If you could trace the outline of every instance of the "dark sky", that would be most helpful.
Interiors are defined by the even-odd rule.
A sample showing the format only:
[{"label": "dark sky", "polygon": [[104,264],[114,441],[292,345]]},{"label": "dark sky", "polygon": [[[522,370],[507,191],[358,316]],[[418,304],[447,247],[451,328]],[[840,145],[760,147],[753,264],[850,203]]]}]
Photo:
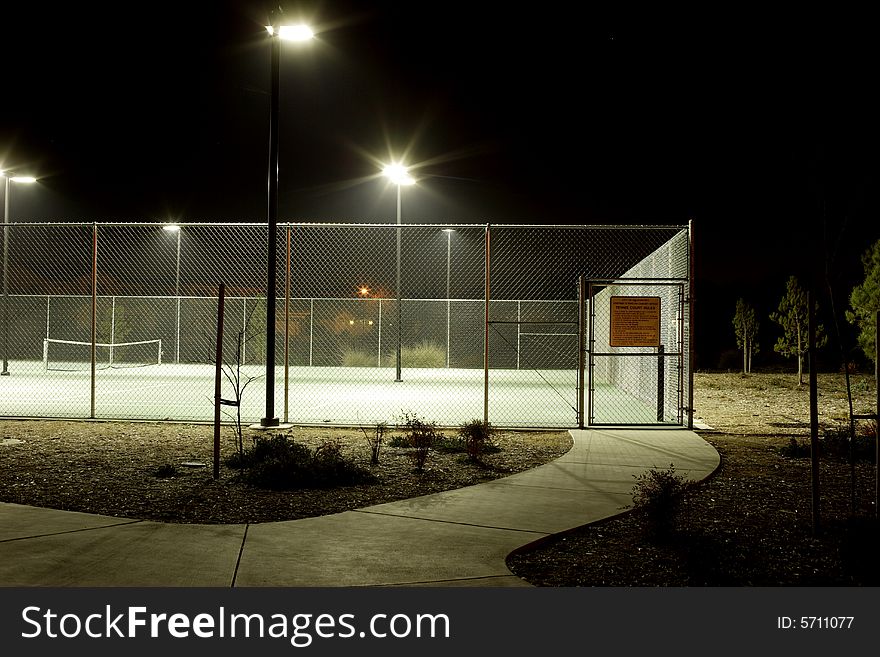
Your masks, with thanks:
[{"label": "dark sky", "polygon": [[[788,274],[824,269],[823,229],[839,247],[832,275],[845,292],[860,273],[859,254],[878,237],[876,107],[874,100],[876,44],[867,15],[837,11],[781,13],[738,5],[727,13],[674,13],[613,4],[454,2],[328,2],[284,3],[284,20],[308,19],[320,38],[307,46],[284,44],[281,66],[280,221],[386,221],[394,217],[394,192],[375,176],[378,164],[405,153],[421,183],[405,193],[405,221],[591,224],[623,223],[674,224],[695,220],[702,313],[721,315],[717,343],[723,345],[736,296],[752,297],[763,314],[773,309]],[[12,220],[265,221],[268,150],[269,54],[264,26],[271,3],[156,1],[148,3],[25,3],[26,7],[4,7],[2,25],[3,83],[0,110],[1,166],[41,177],[39,186],[16,186]]]}]

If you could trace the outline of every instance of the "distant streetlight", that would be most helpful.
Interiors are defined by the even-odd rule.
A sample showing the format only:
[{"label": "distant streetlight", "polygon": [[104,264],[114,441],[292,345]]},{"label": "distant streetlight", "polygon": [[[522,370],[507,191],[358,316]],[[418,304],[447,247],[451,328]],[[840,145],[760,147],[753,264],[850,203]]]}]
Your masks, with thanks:
[{"label": "distant streetlight", "polygon": [[8,307],[8,255],[9,233],[9,216],[11,183],[26,184],[36,183],[36,178],[29,176],[21,176],[13,175],[9,172],[0,170],[0,175],[5,179],[4,212],[3,247],[3,321],[4,325],[3,348],[3,362],[1,375],[9,376],[8,363],[9,312]]},{"label": "distant streetlight", "polygon": [[408,168],[404,165],[397,163],[393,163],[384,167],[383,174],[397,187],[397,206],[396,221],[397,225],[396,246],[396,267],[397,325],[396,370],[396,382],[401,382],[401,339],[402,317],[401,286],[401,186],[412,185],[417,181],[408,174]]},{"label": "distant streetlight", "polygon": [[451,237],[455,230],[450,228],[442,229],[447,235],[446,289],[447,307],[447,327],[446,335],[447,339],[446,358],[446,367],[450,367],[450,327],[451,305],[450,282],[451,245]]},{"label": "distant streetlight", "polygon": [[179,281],[180,283],[180,264],[181,242],[181,227],[176,224],[168,224],[163,226],[163,230],[172,233],[176,233],[176,258],[175,281],[176,311],[176,320],[175,363],[179,363],[180,345],[180,312],[181,302]]},{"label": "distant streetlight", "polygon": [[284,25],[277,28],[273,26],[266,26],[270,39],[271,90],[270,101],[270,154],[268,172],[268,234],[267,259],[266,336],[266,414],[259,424],[263,427],[274,427],[279,425],[279,419],[275,416],[274,403],[275,369],[275,323],[276,287],[275,283],[276,271],[275,253],[276,249],[276,231],[278,210],[279,110],[280,82],[280,40],[303,42],[311,40],[315,33],[306,25]]}]

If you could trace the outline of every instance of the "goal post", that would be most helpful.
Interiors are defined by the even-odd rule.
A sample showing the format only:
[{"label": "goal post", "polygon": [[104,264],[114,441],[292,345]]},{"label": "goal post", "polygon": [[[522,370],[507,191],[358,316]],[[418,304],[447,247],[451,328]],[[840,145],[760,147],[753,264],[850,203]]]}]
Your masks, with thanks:
[{"label": "goal post", "polygon": [[[162,339],[154,339],[121,343],[94,343],[96,365],[99,369],[144,367],[162,364]],[[92,342],[43,338],[43,365],[45,371],[76,371],[88,369],[91,363]]]}]

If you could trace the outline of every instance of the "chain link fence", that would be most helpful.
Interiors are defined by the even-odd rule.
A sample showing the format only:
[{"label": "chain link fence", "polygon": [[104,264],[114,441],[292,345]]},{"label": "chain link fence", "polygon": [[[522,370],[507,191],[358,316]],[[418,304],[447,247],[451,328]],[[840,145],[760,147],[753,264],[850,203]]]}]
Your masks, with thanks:
[{"label": "chain link fence", "polygon": [[[277,233],[275,341],[275,405],[283,422],[353,425],[395,421],[408,412],[446,426],[484,418],[498,426],[564,427],[593,422],[643,423],[645,407],[656,414],[658,390],[662,390],[661,414],[649,422],[687,422],[689,230],[684,226],[635,227],[337,224],[280,224]],[[3,416],[140,419],[205,421],[213,418],[218,286],[225,283],[224,367],[249,383],[241,396],[244,421],[259,422],[265,408],[267,227],[261,224],[14,224],[3,227]],[[644,287],[612,289],[610,282],[636,278],[645,285],[662,283],[665,356],[635,365],[605,364],[597,345],[606,329],[600,311],[590,310],[590,323],[580,321],[578,278],[596,281],[592,309],[608,294],[646,294]],[[589,391],[580,382],[579,338],[591,326]],[[237,396],[229,377],[223,379],[222,397]],[[660,362],[667,374],[660,388],[656,385]]]}]

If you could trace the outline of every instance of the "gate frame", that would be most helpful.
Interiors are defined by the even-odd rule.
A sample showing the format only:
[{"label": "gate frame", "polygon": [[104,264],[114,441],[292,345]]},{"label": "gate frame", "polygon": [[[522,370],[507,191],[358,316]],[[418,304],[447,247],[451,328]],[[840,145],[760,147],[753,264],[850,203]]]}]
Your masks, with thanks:
[{"label": "gate frame", "polygon": [[[684,288],[690,283],[687,278],[646,279],[642,278],[618,278],[614,279],[587,279],[587,297],[589,305],[588,320],[586,329],[587,377],[587,426],[626,426],[637,427],[660,426],[684,426],[686,406],[684,395],[685,375],[684,367],[685,313],[685,306],[687,299]],[[595,296],[594,287],[605,289],[613,285],[637,286],[677,287],[679,303],[676,321],[678,325],[678,341],[677,350],[673,352],[659,349],[655,352],[634,352],[620,353],[595,351]],[[595,422],[595,386],[593,372],[595,364],[594,360],[595,356],[604,357],[627,357],[638,356],[662,359],[668,357],[678,357],[677,373],[678,387],[677,417],[675,422],[658,421],[654,422]],[[688,371],[691,367],[689,362]]]}]

